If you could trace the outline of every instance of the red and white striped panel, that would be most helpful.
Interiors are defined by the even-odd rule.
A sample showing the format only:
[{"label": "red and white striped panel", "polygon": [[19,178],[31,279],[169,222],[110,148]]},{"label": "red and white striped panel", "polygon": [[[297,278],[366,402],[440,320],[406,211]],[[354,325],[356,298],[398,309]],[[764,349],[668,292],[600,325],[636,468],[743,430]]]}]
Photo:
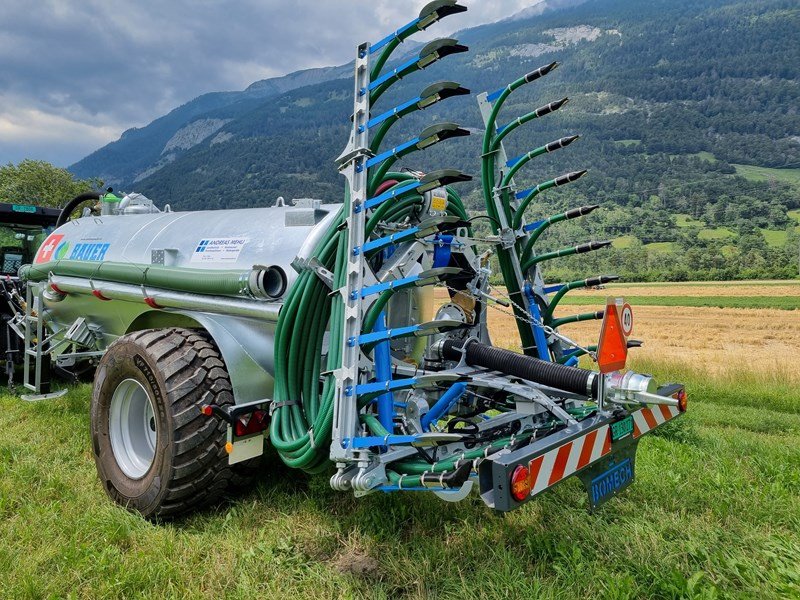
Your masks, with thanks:
[{"label": "red and white striped panel", "polygon": [[605,425],[533,459],[529,464],[531,496],[537,494],[611,452],[610,425]]},{"label": "red and white striped panel", "polygon": [[632,413],[634,424],[633,438],[637,438],[647,433],[667,421],[677,416],[680,412],[677,407],[662,405],[655,405],[651,407],[646,407]]}]

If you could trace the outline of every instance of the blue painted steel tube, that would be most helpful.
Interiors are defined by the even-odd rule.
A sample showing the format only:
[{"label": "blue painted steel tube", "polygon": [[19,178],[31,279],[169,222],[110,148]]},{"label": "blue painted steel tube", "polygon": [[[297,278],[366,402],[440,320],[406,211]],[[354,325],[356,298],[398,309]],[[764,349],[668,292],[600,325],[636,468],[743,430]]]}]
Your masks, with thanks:
[{"label": "blue painted steel tube", "polygon": [[[376,380],[380,382],[386,382],[391,381],[391,352],[389,339],[376,344],[374,352]],[[379,421],[384,428],[391,433],[393,432],[393,409],[394,401],[392,392],[387,392],[377,397],[378,417]],[[372,332],[386,332],[386,314],[383,310],[378,317]]]},{"label": "blue painted steel tube", "polygon": [[[551,361],[546,337],[542,327],[536,324],[531,324],[531,328],[534,336],[538,357],[542,360]],[[532,289],[529,283],[524,284],[524,292],[528,301],[530,312],[536,321],[541,323],[541,314]]]},{"label": "blue painted steel tube", "polygon": [[423,431],[428,430],[431,424],[434,423],[447,413],[463,394],[467,387],[466,383],[460,382],[452,385],[430,409],[421,419],[421,423]]}]

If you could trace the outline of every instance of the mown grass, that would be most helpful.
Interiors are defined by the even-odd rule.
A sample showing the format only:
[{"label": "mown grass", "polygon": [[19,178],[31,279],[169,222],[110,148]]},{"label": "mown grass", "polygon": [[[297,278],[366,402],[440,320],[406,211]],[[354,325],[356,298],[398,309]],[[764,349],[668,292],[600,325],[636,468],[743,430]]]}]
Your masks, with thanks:
[{"label": "mown grass", "polygon": [[[737,308],[762,309],[769,308],[785,310],[795,310],[800,309],[800,296],[762,296],[758,297],[736,296],[626,296],[626,300],[633,305],[646,306],[673,306],[696,307]],[[604,304],[608,295],[582,295],[565,296],[559,304],[580,306]]]},{"label": "mown grass", "polygon": [[767,243],[770,247],[777,248],[784,246],[786,244],[788,237],[788,232],[784,230],[774,230],[759,228],[760,231],[764,237]]},{"label": "mown grass", "polygon": [[746,178],[752,181],[763,182],[774,181],[786,183],[793,185],[800,185],[800,169],[796,168],[775,168],[761,167],[750,165],[732,164],[736,169],[737,174]]},{"label": "mown grass", "polygon": [[620,249],[625,249],[630,248],[637,239],[635,236],[629,235],[624,236],[620,236],[614,239],[612,242],[613,247]]},{"label": "mown grass", "polygon": [[608,284],[608,287],[641,287],[645,288],[654,287],[705,287],[716,286],[720,287],[741,286],[797,286],[800,290],[800,280],[794,279],[783,279],[779,280],[742,280],[720,281],[698,281],[676,282],[634,282],[616,283]]},{"label": "mown grass", "polygon": [[325,476],[307,477],[273,465],[254,490],[218,507],[173,523],[151,524],[110,503],[95,476],[88,431],[88,385],[75,388],[63,399],[31,405],[4,394],[0,401],[0,598],[173,598],[352,598],[406,597],[411,598],[642,598],[719,597],[786,598],[800,595],[800,391],[763,379],[710,379],[686,366],[642,363],[635,366],[664,380],[686,380],[691,397],[690,412],[680,421],[641,441],[637,462],[637,483],[594,515],[586,513],[587,498],[578,481],[571,480],[502,519],[494,515],[475,497],[453,505],[425,495],[374,495],[359,499],[330,490]]},{"label": "mown grass", "polygon": [[719,227],[715,228],[704,228],[699,230],[697,236],[699,239],[708,240],[727,239],[736,236],[735,232],[725,227]]},{"label": "mown grass", "polygon": [[683,228],[690,227],[704,227],[706,223],[704,221],[696,219],[690,215],[683,213],[675,213],[676,225]]}]

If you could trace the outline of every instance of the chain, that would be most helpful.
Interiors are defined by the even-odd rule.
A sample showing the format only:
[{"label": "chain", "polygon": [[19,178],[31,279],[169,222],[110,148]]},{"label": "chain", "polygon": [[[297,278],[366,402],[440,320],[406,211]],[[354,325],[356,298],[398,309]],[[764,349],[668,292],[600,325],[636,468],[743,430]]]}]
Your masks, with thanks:
[{"label": "chain", "polygon": [[536,318],[513,300],[512,298],[490,284],[488,284],[490,289],[496,294],[500,295],[520,311],[529,317],[528,323],[541,327],[545,333],[571,346],[584,352],[591,357],[596,360],[596,353],[591,351],[587,348],[582,346],[570,338],[558,332],[553,328],[545,324],[540,320]]},{"label": "chain", "polygon": [[[523,307],[518,304],[506,294],[489,284],[489,288],[497,295],[501,296],[517,309],[520,311],[520,315],[513,311],[508,311],[494,304],[487,303],[488,306],[499,312],[529,325],[540,327],[546,334],[559,340],[574,348],[582,351],[591,357],[596,361],[596,353],[581,345],[570,338],[558,332],[535,317]],[[443,282],[442,286],[453,292],[465,294],[478,301],[479,298],[465,290],[457,290]]]}]

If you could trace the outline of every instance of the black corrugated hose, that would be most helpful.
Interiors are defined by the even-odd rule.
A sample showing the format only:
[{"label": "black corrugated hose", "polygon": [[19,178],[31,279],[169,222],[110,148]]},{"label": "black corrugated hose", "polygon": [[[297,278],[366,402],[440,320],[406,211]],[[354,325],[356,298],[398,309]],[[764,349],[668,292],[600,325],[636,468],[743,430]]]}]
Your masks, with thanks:
[{"label": "black corrugated hose", "polygon": [[[591,371],[550,362],[481,343],[473,340],[466,345],[465,360],[468,365],[487,368],[554,388],[578,394],[596,396],[599,378]],[[462,354],[460,342],[447,339],[442,346],[442,356],[448,360],[460,360]]]}]

